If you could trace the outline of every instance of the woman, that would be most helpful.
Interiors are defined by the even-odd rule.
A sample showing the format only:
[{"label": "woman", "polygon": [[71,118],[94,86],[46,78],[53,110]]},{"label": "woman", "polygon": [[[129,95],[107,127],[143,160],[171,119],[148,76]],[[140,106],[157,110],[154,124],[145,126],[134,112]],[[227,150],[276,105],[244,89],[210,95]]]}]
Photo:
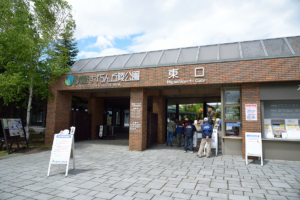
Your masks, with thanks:
[{"label": "woman", "polygon": [[180,121],[179,120],[177,127],[176,126],[177,141],[177,147],[181,147],[182,141],[182,136],[184,127],[182,122]]}]

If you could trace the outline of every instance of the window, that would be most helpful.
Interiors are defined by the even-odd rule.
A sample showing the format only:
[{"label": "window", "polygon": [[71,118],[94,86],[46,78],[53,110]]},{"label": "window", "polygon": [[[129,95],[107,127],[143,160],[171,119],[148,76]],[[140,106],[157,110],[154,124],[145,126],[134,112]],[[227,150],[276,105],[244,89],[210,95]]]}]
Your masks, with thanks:
[{"label": "window", "polygon": [[241,135],[241,107],[240,102],[241,104],[240,97],[240,90],[238,89],[225,90],[224,93],[224,106],[222,106],[223,111],[224,113],[223,117],[224,117],[225,132],[225,136],[236,137],[240,137]]},{"label": "window", "polygon": [[272,139],[270,138],[279,139],[300,139],[300,101],[265,101],[262,103],[263,107],[263,126],[264,138]]}]

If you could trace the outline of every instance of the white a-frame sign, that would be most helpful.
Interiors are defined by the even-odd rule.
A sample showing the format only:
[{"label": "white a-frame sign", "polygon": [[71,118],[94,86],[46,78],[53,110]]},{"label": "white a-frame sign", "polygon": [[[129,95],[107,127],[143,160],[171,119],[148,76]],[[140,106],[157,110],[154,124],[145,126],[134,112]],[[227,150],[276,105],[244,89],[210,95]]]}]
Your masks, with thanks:
[{"label": "white a-frame sign", "polygon": [[[53,164],[63,164],[67,165],[66,168],[66,172],[65,176],[67,176],[68,175],[69,165],[71,153],[71,148],[73,152],[73,168],[75,171],[75,158],[74,137],[75,127],[72,127],[71,128],[71,134],[62,135],[58,134],[55,134],[53,143],[51,155],[48,169],[48,173],[47,176],[49,176],[52,163]],[[74,128],[74,130],[72,129],[73,128]]]}]

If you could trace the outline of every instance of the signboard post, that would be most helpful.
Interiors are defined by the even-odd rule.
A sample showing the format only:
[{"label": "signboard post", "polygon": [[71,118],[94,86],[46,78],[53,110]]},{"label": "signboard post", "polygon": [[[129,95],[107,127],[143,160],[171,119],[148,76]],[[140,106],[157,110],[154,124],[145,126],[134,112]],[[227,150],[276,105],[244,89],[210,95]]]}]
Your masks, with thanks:
[{"label": "signboard post", "polygon": [[48,172],[47,176],[49,176],[52,163],[53,164],[66,164],[66,172],[65,176],[69,175],[68,174],[69,165],[71,153],[71,149],[72,147],[73,157],[73,168],[75,171],[75,160],[74,141],[74,135],[63,135],[55,134],[52,148],[51,155],[49,163]]},{"label": "signboard post", "polygon": [[263,161],[262,146],[262,142],[261,133],[247,132],[245,134],[246,138],[245,145],[245,149],[246,165],[248,165],[248,156],[260,157],[261,159],[261,166],[263,166]]},{"label": "signboard post", "polygon": [[[215,149],[216,152],[215,153],[217,157],[218,149],[218,132],[217,130],[219,129],[213,129],[211,144],[211,149]],[[207,142],[205,145],[204,153],[206,153],[207,147]]]}]

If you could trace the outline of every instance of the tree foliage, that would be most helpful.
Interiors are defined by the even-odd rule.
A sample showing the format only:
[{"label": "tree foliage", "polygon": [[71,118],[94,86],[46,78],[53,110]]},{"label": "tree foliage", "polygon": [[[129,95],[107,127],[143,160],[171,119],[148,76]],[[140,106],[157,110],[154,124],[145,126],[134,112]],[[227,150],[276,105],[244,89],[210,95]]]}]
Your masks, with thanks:
[{"label": "tree foliage", "polygon": [[1,0],[0,3],[0,86],[0,96],[6,105],[10,102],[16,102],[24,99],[27,104],[27,127],[29,122],[31,104],[33,96],[44,99],[47,98],[49,90],[49,84],[53,82],[65,72],[69,71],[69,68],[61,67],[66,65],[68,57],[63,54],[57,54],[55,48],[60,36],[64,33],[73,32],[75,28],[75,24],[71,12],[71,7],[66,1],[62,0]]}]

